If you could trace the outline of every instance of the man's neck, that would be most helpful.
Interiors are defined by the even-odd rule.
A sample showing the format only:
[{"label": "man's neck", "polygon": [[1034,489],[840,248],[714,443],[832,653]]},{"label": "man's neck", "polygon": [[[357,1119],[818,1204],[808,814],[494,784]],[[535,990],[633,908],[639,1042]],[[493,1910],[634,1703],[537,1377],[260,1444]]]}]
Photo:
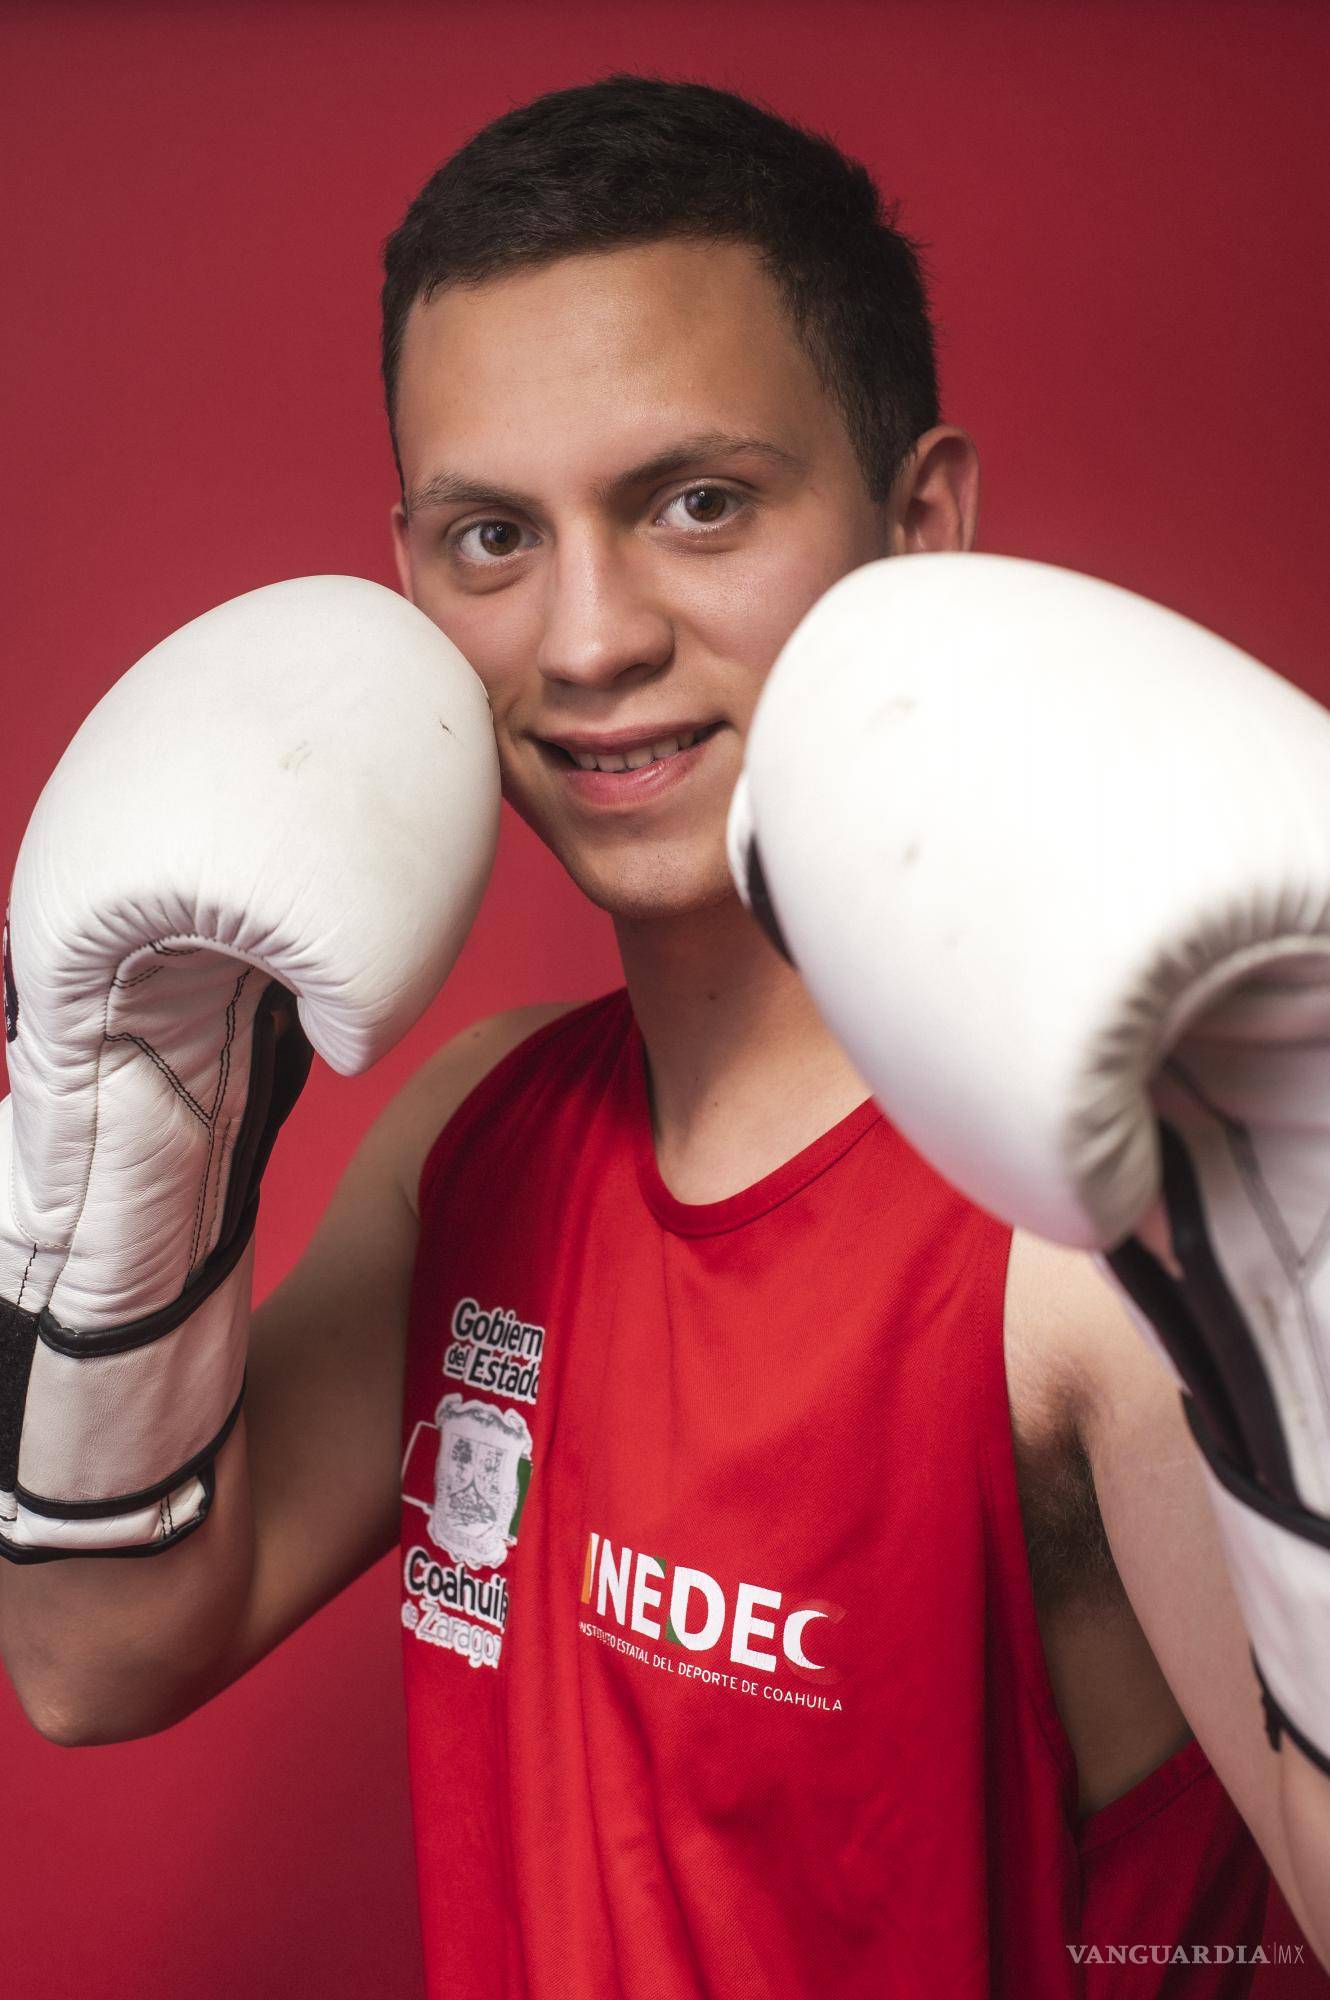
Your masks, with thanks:
[{"label": "man's neck", "polygon": [[615,924],[628,990],[646,1049],[656,1150],[662,1176],[678,1198],[695,1203],[721,1199],[760,1179],[810,1144],[870,1094],[819,1018],[798,975],[772,948],[735,897],[706,910],[652,924]]}]

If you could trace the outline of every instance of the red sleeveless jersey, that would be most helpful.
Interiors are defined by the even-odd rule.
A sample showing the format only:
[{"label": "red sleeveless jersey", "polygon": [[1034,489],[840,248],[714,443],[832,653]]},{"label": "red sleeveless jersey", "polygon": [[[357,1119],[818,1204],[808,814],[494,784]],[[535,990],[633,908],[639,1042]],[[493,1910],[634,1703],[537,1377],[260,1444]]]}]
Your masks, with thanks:
[{"label": "red sleeveless jersey", "polygon": [[430,1994],[457,2000],[969,2000],[969,1996],[1330,1993],[1320,1972],[1254,1974],[1251,1962],[1301,1941],[1244,1826],[1195,1743],[1078,1827],[1073,1758],[1054,1705],[1036,1622],[1015,1480],[1001,1329],[1010,1232],[951,1190],[867,1102],[788,1163],[731,1199],[689,1206],[668,1193],[654,1159],[641,1039],[622,991],[545,1026],[498,1065],[446,1126],[425,1165],[407,1373],[402,1541],[405,1680],[422,1920]]}]

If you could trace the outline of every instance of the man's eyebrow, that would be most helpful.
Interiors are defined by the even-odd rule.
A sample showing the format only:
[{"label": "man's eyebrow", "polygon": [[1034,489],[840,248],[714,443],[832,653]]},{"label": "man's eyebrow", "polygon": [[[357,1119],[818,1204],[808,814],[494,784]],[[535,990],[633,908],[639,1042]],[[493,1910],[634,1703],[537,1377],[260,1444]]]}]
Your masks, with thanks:
[{"label": "man's eyebrow", "polygon": [[[803,473],[806,463],[786,448],[769,439],[709,431],[688,438],[593,489],[598,502],[604,503],[627,491],[673,475],[702,460],[739,455],[761,458],[780,471]],[[532,513],[540,511],[534,497],[460,474],[438,471],[412,490],[407,499],[408,515],[450,505],[485,505]]]}]

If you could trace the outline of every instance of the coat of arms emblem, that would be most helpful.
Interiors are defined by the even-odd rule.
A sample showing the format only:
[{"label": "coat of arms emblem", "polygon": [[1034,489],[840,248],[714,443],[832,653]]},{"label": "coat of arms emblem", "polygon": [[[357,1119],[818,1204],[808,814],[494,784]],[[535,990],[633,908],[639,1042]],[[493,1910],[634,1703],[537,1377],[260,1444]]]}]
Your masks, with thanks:
[{"label": "coat of arms emblem", "polygon": [[436,1413],[439,1441],[429,1533],[436,1544],[457,1560],[473,1568],[499,1566],[516,1540],[516,1529],[531,1470],[532,1437],[527,1423],[518,1412],[451,1393],[443,1398]]}]

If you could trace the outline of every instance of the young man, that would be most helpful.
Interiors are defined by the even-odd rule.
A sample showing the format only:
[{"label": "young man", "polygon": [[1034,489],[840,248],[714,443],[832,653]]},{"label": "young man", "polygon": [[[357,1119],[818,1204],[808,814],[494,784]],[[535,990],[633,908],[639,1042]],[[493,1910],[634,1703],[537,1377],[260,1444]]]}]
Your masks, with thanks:
[{"label": "young man", "polygon": [[543,98],[482,131],[427,184],[387,248],[383,365],[403,491],[393,524],[402,590],[458,645],[489,693],[505,794],[617,928],[627,989],[587,1008],[532,1007],[482,1023],[435,1054],[367,1136],[304,1260],[255,1318],[245,1415],[219,1454],[211,1518],[157,1563],[57,1563],[4,1577],[5,1657],[32,1719],[58,1741],[100,1741],[162,1727],[227,1684],[402,1536],[404,1633],[424,1930],[432,1991],[481,1995],[1077,1993],[1074,1946],[1207,1947],[1218,1959],[1187,1990],[1246,1993],[1273,1874],[1311,1937],[1326,1934],[1295,1875],[1247,1649],[1176,1392],[1087,1260],[1004,1230],[947,1188],[885,1124],[788,966],[738,904],[724,860],[724,818],[762,680],[793,625],[839,576],[878,557],[973,546],[979,498],[974,444],[939,416],[930,330],[914,252],[882,217],[869,177],[829,147],[725,92],[625,77]]}]

